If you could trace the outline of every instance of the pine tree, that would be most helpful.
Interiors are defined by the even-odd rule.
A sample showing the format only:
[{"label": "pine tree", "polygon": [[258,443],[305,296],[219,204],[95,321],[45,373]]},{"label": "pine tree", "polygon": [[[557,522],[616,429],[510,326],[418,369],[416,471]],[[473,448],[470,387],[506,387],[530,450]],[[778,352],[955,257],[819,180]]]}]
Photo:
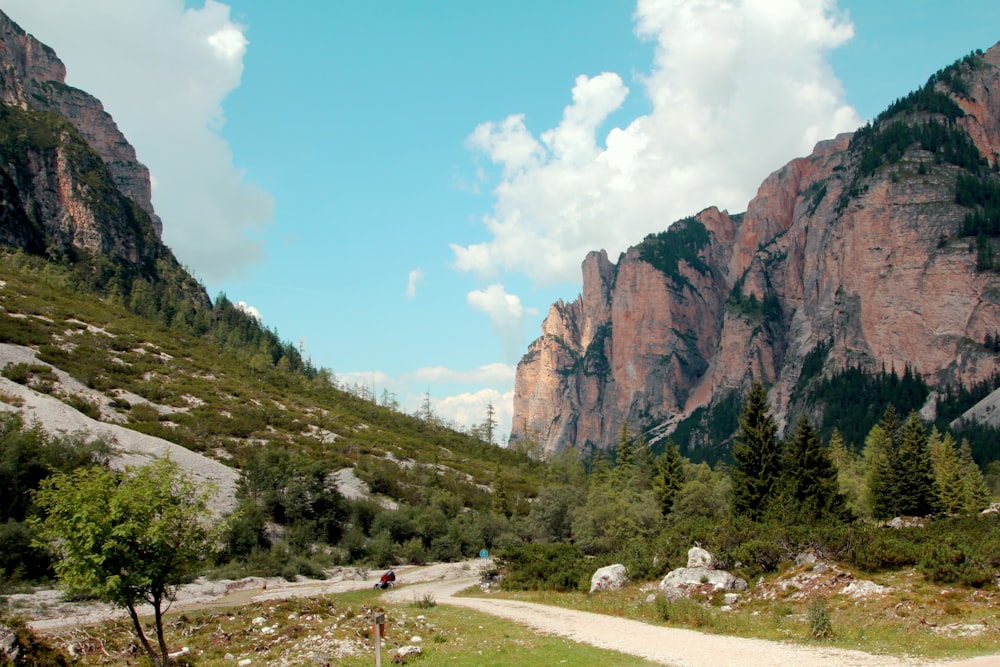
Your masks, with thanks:
[{"label": "pine tree", "polygon": [[837,470],[827,450],[822,448],[815,430],[807,415],[802,414],[797,422],[795,436],[785,445],[782,459],[779,497],[781,501],[778,507],[772,508],[772,512],[780,512],[785,522],[811,524],[824,519],[842,521],[850,519],[844,495],[840,492],[837,476]]},{"label": "pine tree", "polygon": [[781,444],[777,437],[777,425],[770,412],[765,389],[761,383],[755,380],[745,400],[743,410],[739,418],[740,430],[733,446],[733,457],[736,465],[732,475],[732,507],[734,514],[756,520],[762,518],[774,494],[781,468]]},{"label": "pine tree", "polygon": [[889,518],[898,514],[897,484],[899,428],[898,416],[893,405],[889,404],[885,410],[881,422],[873,427],[866,438],[864,455],[868,477],[868,491],[870,512],[874,518]]},{"label": "pine tree", "polygon": [[940,510],[940,490],[935,481],[933,463],[930,453],[926,431],[916,412],[911,412],[900,430],[897,442],[887,458],[888,465],[883,472],[888,481],[886,488],[892,494],[883,508],[890,512],[881,516],[924,516]]},{"label": "pine tree", "polygon": [[632,434],[628,427],[626,420],[623,418],[621,424],[617,440],[616,459],[617,465],[622,466],[632,465],[634,462],[634,456],[635,452]]},{"label": "pine tree", "polygon": [[676,444],[668,440],[664,452],[654,460],[656,472],[653,479],[653,488],[662,514],[666,516],[672,511],[673,503],[677,493],[685,482],[684,465],[684,458],[680,455]]},{"label": "pine tree", "polygon": [[990,496],[982,471],[973,458],[971,448],[968,439],[963,438],[958,454],[958,466],[961,477],[964,482],[964,502],[963,511],[971,513],[981,511],[989,506]]},{"label": "pine tree", "polygon": [[959,513],[963,511],[965,502],[965,484],[959,471],[958,456],[953,437],[949,434],[942,436],[935,426],[928,439],[928,447],[932,460],[942,510],[948,513]]}]

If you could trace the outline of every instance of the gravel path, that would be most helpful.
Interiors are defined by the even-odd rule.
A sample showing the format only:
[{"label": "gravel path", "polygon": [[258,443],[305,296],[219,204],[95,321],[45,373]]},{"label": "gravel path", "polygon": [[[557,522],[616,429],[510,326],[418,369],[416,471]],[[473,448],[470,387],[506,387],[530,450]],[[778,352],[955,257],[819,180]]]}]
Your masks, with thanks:
[{"label": "gravel path", "polygon": [[932,665],[940,667],[1000,667],[1000,655],[959,662],[932,661],[882,656],[844,649],[813,647],[761,640],[707,634],[689,630],[661,627],[626,619],[526,602],[493,598],[453,597],[456,593],[477,584],[479,579],[472,576],[408,586],[382,595],[385,602],[406,603],[430,595],[439,603],[462,607],[508,619],[540,632],[640,657],[664,665],[675,667],[913,667]]}]

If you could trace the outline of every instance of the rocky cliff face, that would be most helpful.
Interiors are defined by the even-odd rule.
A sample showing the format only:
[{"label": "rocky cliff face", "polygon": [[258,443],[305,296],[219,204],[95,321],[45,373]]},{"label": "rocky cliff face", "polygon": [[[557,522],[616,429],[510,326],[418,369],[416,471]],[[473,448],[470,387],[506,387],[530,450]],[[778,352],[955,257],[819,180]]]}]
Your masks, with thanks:
[{"label": "rocky cliff face", "polygon": [[[970,384],[991,378],[999,369],[997,355],[982,342],[1000,328],[1000,274],[983,265],[980,241],[960,233],[964,218],[976,206],[955,202],[959,175],[1000,183],[990,172],[1000,155],[1000,45],[938,73],[923,89],[865,131],[820,143],[809,156],[794,160],[767,178],[743,216],[709,208],[628,250],[614,266],[603,251],[591,253],[583,262],[583,292],[573,303],[552,305],[538,338],[517,366],[512,441],[531,438],[549,455],[567,448],[611,447],[624,418],[633,431],[668,434],[677,421],[760,379],[770,387],[769,401],[780,420],[788,413],[807,355],[820,350],[826,375],[851,366],[871,370],[908,367],[930,385]],[[913,129],[902,146],[883,140],[902,127]]]},{"label": "rocky cliff face", "polygon": [[[100,101],[88,94],[65,84],[66,69],[53,50],[39,42],[0,12],[0,104],[24,111],[51,112],[70,121],[85,143],[99,155],[110,175],[113,185],[144,212],[158,239],[161,235],[162,225],[152,206],[149,170],[137,160],[135,151],[119,130],[111,116],[105,112]],[[76,241],[83,241],[88,234],[84,233]],[[67,208],[65,215],[74,213]]]}]

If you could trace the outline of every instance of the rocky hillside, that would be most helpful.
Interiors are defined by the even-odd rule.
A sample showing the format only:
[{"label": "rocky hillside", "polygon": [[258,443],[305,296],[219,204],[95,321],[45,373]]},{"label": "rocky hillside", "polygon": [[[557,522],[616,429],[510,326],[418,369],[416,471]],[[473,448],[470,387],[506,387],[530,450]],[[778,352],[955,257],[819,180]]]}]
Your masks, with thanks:
[{"label": "rocky hillside", "polygon": [[590,253],[583,263],[583,292],[573,303],[555,303],[517,370],[512,440],[531,439],[549,455],[571,446],[583,450],[613,446],[623,420],[655,441],[698,410],[718,405],[758,377],[768,386],[771,405],[781,419],[808,407],[800,398],[810,382],[854,368],[869,373],[908,369],[933,390],[992,382],[999,370],[995,341],[1000,330],[1000,281],[995,258],[1000,225],[1000,180],[996,175],[1000,143],[1000,45],[972,55],[933,75],[924,88],[893,104],[870,125],[817,145],[811,155],[794,160],[766,178],[743,215],[709,208],[632,247],[613,264],[604,251]]}]

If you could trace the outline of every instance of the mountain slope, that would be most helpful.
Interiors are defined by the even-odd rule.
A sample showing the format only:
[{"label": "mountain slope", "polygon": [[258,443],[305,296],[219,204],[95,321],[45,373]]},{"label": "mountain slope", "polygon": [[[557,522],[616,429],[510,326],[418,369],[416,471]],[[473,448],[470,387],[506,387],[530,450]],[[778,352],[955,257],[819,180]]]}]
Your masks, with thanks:
[{"label": "mountain slope", "polygon": [[583,261],[583,293],[572,303],[553,304],[537,339],[517,367],[512,440],[534,440],[549,454],[571,447],[586,450],[610,447],[623,420],[657,438],[672,431],[682,420],[745,391],[754,377],[770,386],[769,399],[779,418],[813,407],[803,399],[810,382],[856,367],[867,373],[909,369],[933,390],[990,382],[999,371],[995,349],[984,343],[1000,329],[1000,277],[995,270],[996,220],[994,198],[1000,187],[995,171],[1000,143],[1000,52],[1000,47],[973,55],[935,74],[924,88],[895,103],[871,125],[817,145],[811,155],[794,160],[767,178],[743,215],[710,208],[644,240],[612,263],[603,252],[592,253]]}]

